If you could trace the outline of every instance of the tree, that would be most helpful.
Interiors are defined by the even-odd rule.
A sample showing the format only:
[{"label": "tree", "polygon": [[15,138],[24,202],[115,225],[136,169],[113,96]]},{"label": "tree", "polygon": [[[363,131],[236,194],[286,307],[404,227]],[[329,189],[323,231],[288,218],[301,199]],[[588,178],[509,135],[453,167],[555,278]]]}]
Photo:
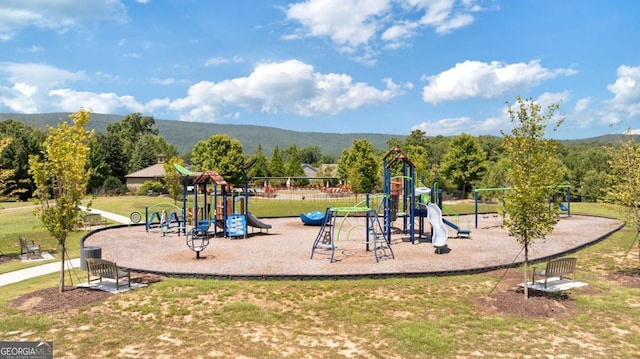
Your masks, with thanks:
[{"label": "tree", "polygon": [[365,193],[372,192],[380,183],[379,169],[380,165],[380,161],[376,158],[374,146],[367,139],[358,139],[353,141],[352,145],[349,149],[345,149],[338,160],[338,177],[351,186],[351,190],[357,193]]},{"label": "tree", "polygon": [[[285,166],[285,176],[290,177],[304,177],[305,175],[304,169],[302,168],[302,164],[299,153],[295,144],[293,144],[289,147],[288,154],[288,160]],[[308,180],[297,180],[295,183],[299,185],[303,184],[308,183]]]},{"label": "tree", "polygon": [[123,144],[120,138],[114,134],[106,133],[99,133],[91,139],[90,150],[88,157],[88,161],[87,165],[91,170],[89,181],[89,189],[96,190],[103,185],[106,179],[110,177],[115,177],[122,183],[125,179],[127,172],[127,167],[128,159],[123,150]]},{"label": "tree", "polygon": [[[250,157],[249,161],[254,161],[252,166],[248,169],[247,174],[248,178],[263,177],[269,177],[269,166],[268,161],[266,157],[263,152],[262,145],[263,144],[259,143],[255,154]],[[262,185],[262,183],[259,183],[258,186]]]},{"label": "tree", "polygon": [[[16,187],[16,182],[11,178],[14,176],[15,170],[13,169],[4,169],[0,168],[0,201],[13,200],[16,195],[27,190],[21,189]],[[13,140],[10,138],[0,138],[0,155],[11,142]]]},{"label": "tree", "polygon": [[402,149],[407,157],[411,160],[415,167],[416,186],[418,186],[418,183],[423,182],[422,184],[428,187],[433,179],[431,169],[431,165],[428,160],[428,155],[425,147],[419,146],[410,145]]},{"label": "tree", "polygon": [[[611,203],[619,205],[622,209],[622,213],[625,219],[632,227],[636,232],[636,242],[640,237],[640,145],[635,143],[629,131],[626,132],[627,138],[621,141],[621,147],[616,151],[612,151],[612,159],[609,163],[612,171],[613,180],[613,184],[607,194],[607,201]],[[640,255],[640,241],[637,247]]]},{"label": "tree", "polygon": [[244,178],[242,173],[242,169],[244,165],[244,158],[242,145],[239,140],[230,138],[227,134],[217,134],[212,136],[206,141],[199,141],[194,147],[191,158],[191,163],[195,170],[199,171],[210,170],[216,170],[229,184],[240,184],[244,183]]},{"label": "tree", "polygon": [[35,212],[52,237],[56,239],[61,248],[61,267],[59,291],[64,291],[66,240],[68,233],[72,230],[78,215],[80,202],[86,192],[89,177],[86,168],[87,156],[89,152],[88,142],[93,134],[85,129],[90,119],[90,112],[82,109],[80,111],[69,115],[74,124],[70,125],[66,122],[59,124],[57,128],[49,128],[49,133],[44,142],[44,157],[42,161],[35,155],[29,156],[30,172],[33,176],[36,186],[34,195],[39,205]]},{"label": "tree", "polygon": [[170,158],[178,155],[178,153],[174,146],[169,143],[163,137],[146,133],[140,136],[134,145],[130,157],[129,166],[129,171],[136,171],[150,166],[158,162],[158,156],[162,154],[166,158]]},{"label": "tree", "polygon": [[269,172],[271,177],[285,177],[285,167],[282,159],[280,155],[280,151],[278,146],[275,146],[272,156],[269,162]]},{"label": "tree", "polygon": [[[541,105],[535,103],[532,99],[526,100],[517,97],[517,104],[513,107],[509,105],[508,111],[511,121],[514,126],[510,135],[503,132],[505,153],[509,170],[508,183],[510,189],[505,194],[505,202],[504,209],[506,214],[505,225],[508,229],[509,235],[515,237],[524,248],[524,283],[528,283],[528,254],[529,246],[536,240],[545,238],[553,229],[558,211],[558,206],[549,206],[547,202],[559,183],[557,166],[555,142],[544,138],[548,124],[552,121],[560,104],[553,104],[548,107],[546,113],[541,114]],[[554,130],[561,124],[563,120],[557,120]],[[528,297],[528,289],[525,285],[525,297]]]},{"label": "tree", "polygon": [[34,127],[25,125],[21,122],[14,120],[5,120],[0,122],[0,138],[12,138],[12,140],[0,154],[0,169],[8,169],[13,170],[13,175],[6,180],[13,181],[18,191],[18,199],[23,200],[27,200],[32,197],[35,186],[32,178],[29,172],[29,155],[34,155],[41,156],[42,150],[42,144],[46,136],[45,131]]},{"label": "tree", "polygon": [[300,150],[299,154],[301,162],[314,166],[318,166],[321,162],[320,162],[322,158],[322,154],[319,146],[309,146],[311,147],[306,147]]},{"label": "tree", "polygon": [[163,164],[163,168],[165,172],[165,176],[164,181],[167,188],[170,196],[174,199],[174,204],[177,200],[177,199],[182,197],[183,193],[183,180],[182,173],[181,175],[173,164],[184,165],[184,161],[178,156],[173,156]]},{"label": "tree", "polygon": [[462,134],[453,138],[448,149],[443,158],[441,172],[465,194],[471,188],[473,183],[481,179],[487,167],[486,162],[486,155],[475,138],[468,134]]},{"label": "tree", "polygon": [[[121,122],[107,125],[107,131],[122,141],[122,149],[128,161],[128,167],[125,172],[135,171],[143,168],[156,162],[156,154],[163,153],[169,158],[175,154],[164,152],[164,149],[151,149],[153,141],[146,140],[141,142],[142,137],[146,135],[158,136],[158,129],[154,129],[155,119],[151,116],[143,116],[139,113],[131,113],[124,118]],[[152,158],[151,162],[148,158]]]}]

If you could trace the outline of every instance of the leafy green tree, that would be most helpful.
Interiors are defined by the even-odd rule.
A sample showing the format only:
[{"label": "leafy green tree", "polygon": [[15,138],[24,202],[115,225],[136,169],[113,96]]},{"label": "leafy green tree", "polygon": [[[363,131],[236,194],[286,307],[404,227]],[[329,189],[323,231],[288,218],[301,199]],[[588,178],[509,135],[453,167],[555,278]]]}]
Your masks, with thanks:
[{"label": "leafy green tree", "polygon": [[577,192],[582,201],[597,202],[605,199],[609,188],[611,187],[611,176],[605,172],[593,170],[589,170],[584,175],[578,187]]},{"label": "leafy green tree", "polygon": [[46,136],[45,131],[35,127],[26,125],[16,120],[5,120],[0,122],[0,138],[12,138],[12,140],[0,154],[0,169],[9,169],[14,172],[6,181],[11,181],[15,186],[16,194],[19,200],[25,201],[32,197],[35,186],[32,176],[29,173],[29,155],[35,155],[42,158],[42,144]]},{"label": "leafy green tree", "polygon": [[244,180],[242,170],[244,163],[243,147],[239,140],[230,138],[227,134],[217,134],[212,136],[206,141],[199,141],[194,147],[191,158],[191,163],[195,171],[213,170],[217,171],[229,184],[243,184]]},{"label": "leafy green tree", "polygon": [[155,121],[154,117],[150,116],[143,116],[139,113],[131,113],[124,118],[121,122],[107,125],[107,131],[118,138],[122,143],[122,149],[128,161],[127,163],[128,167],[126,171],[128,173],[144,168],[155,163],[157,154],[162,153],[169,157],[173,156],[175,153],[168,153],[161,149],[155,148],[153,151],[151,143],[157,143],[154,141],[150,141],[149,137],[143,139],[146,135],[154,136],[158,136],[158,129],[154,129]]},{"label": "leafy green tree", "polygon": [[411,132],[409,136],[406,137],[403,144],[398,147],[403,148],[413,146],[424,148],[426,150],[428,145],[428,141],[426,137],[426,133],[420,129],[416,129]]},{"label": "leafy green tree", "polygon": [[123,185],[122,181],[118,178],[114,176],[109,176],[104,179],[102,186],[104,193],[112,195],[116,195],[124,193],[126,190],[126,186]]},{"label": "leafy green tree", "polygon": [[[267,159],[263,152],[262,145],[263,144],[259,143],[255,154],[249,158],[249,161],[254,161],[250,168],[248,169],[247,174],[249,179],[257,177],[269,177],[269,164]],[[263,183],[256,183],[255,185],[261,186]]]},{"label": "leafy green tree", "polygon": [[[619,205],[622,210],[622,214],[627,222],[636,232],[636,241],[640,240],[640,145],[634,142],[633,138],[628,130],[626,139],[621,141],[620,148],[612,153],[612,159],[610,163],[613,179],[613,184],[607,194],[606,198],[608,202]],[[640,242],[638,242],[638,251],[640,255]]]},{"label": "leafy green tree", "polygon": [[465,194],[471,189],[473,184],[481,179],[486,170],[486,155],[475,138],[468,134],[461,134],[452,140],[446,153],[443,158],[441,172]]},{"label": "leafy green tree", "polygon": [[81,201],[86,192],[89,177],[86,168],[87,156],[89,152],[88,146],[92,133],[85,129],[90,120],[90,112],[84,110],[69,115],[74,124],[70,125],[66,122],[61,123],[55,128],[49,128],[49,133],[44,143],[45,157],[42,161],[35,155],[30,156],[30,172],[33,176],[37,188],[34,195],[39,205],[35,212],[52,237],[56,239],[61,248],[61,267],[59,291],[64,291],[66,245],[67,234],[72,230],[77,218]]},{"label": "leafy green tree", "polygon": [[486,160],[490,162],[497,162],[502,156],[504,149],[502,143],[502,138],[500,137],[488,135],[482,135],[477,137],[477,140],[481,148],[486,155]]},{"label": "leafy green tree", "polygon": [[149,134],[145,134],[140,136],[139,140],[134,145],[131,155],[128,167],[130,172],[142,169],[158,163],[158,158],[161,154],[165,158],[170,158],[178,155],[177,151],[174,146],[167,142],[163,137]]},{"label": "leafy green tree", "polygon": [[183,192],[183,178],[182,176],[175,167],[174,164],[177,164],[183,166],[184,162],[181,158],[177,156],[173,156],[163,163],[163,167],[165,174],[164,182],[170,196],[174,199],[174,203],[176,203],[178,199],[182,198]]},{"label": "leafy green tree", "polygon": [[[511,189],[505,193],[505,204],[504,209],[507,215],[505,225],[508,229],[509,235],[515,237],[524,248],[524,282],[528,283],[528,256],[529,247],[536,239],[544,239],[553,229],[558,211],[558,206],[548,206],[548,200],[560,183],[555,142],[544,138],[548,124],[554,119],[554,114],[559,107],[559,103],[550,105],[545,113],[541,113],[541,106],[531,99],[524,100],[517,96],[517,105],[509,107],[508,112],[514,127],[509,135],[503,131],[505,152],[508,163],[509,171],[508,184]],[[561,124],[563,120],[558,120],[554,129]],[[528,291],[525,285],[525,297],[528,297]]]},{"label": "leafy green tree", "polygon": [[319,146],[311,146],[303,148],[299,151],[299,155],[301,163],[308,164],[312,166],[318,166],[321,162],[322,154]]},{"label": "leafy green tree", "polygon": [[375,148],[367,139],[358,139],[353,141],[352,146],[344,150],[338,160],[338,172],[339,178],[347,183],[355,193],[366,193],[374,191],[380,184],[380,161],[375,155]]},{"label": "leafy green tree", "polygon": [[[285,166],[285,176],[290,177],[304,177],[305,173],[302,167],[302,163],[300,158],[299,153],[295,144],[292,144],[289,148],[288,152],[289,154],[289,158]],[[295,183],[299,185],[303,184],[308,183],[308,180],[296,180]]]},{"label": "leafy green tree", "polygon": [[[502,157],[496,162],[489,162],[487,170],[479,186],[486,189],[491,188],[502,188],[507,186],[509,175],[509,163],[507,157]],[[497,190],[495,191],[479,192],[479,197],[483,199],[503,199],[504,190]]]},{"label": "leafy green tree", "polygon": [[403,151],[410,161],[414,164],[415,168],[416,186],[420,183],[426,186],[430,186],[430,184],[433,178],[431,170],[431,165],[428,159],[428,155],[425,147],[419,146],[410,145],[402,149]]},{"label": "leafy green tree", "polygon": [[[4,169],[0,168],[0,201],[4,201],[11,200],[15,199],[15,196],[22,192],[27,191],[23,189],[16,188],[16,184],[12,177],[14,176],[15,170],[13,169]],[[10,138],[0,138],[0,155],[11,142],[13,140]]]},{"label": "leafy green tree", "polygon": [[128,162],[128,158],[123,149],[123,143],[119,136],[109,133],[98,133],[91,139],[90,150],[87,166],[91,169],[89,183],[89,187],[94,191],[104,184],[105,180],[109,177],[116,177],[121,183],[125,181],[125,175],[127,174]]},{"label": "leafy green tree", "polygon": [[271,177],[285,177],[285,166],[280,153],[279,147],[275,145],[272,156],[269,162],[269,172]]},{"label": "leafy green tree", "polygon": [[451,139],[447,137],[440,135],[430,138],[426,138],[426,148],[430,158],[430,162],[435,165],[441,167],[441,163],[444,156],[448,149]]}]

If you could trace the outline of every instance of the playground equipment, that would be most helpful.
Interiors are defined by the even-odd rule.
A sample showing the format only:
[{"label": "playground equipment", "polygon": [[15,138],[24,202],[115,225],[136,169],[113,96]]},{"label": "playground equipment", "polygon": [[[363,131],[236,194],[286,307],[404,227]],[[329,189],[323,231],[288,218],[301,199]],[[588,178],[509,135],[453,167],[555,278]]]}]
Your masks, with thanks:
[{"label": "playground equipment", "polygon": [[[145,227],[146,231],[153,230],[160,232],[163,236],[170,232],[177,232],[178,235],[186,233],[186,219],[182,216],[178,215],[179,207],[169,203],[159,203],[149,207],[145,207]],[[134,224],[140,221],[140,216],[139,212],[132,212],[130,218]]]},{"label": "playground equipment", "polygon": [[[385,228],[380,221],[380,214],[384,213],[385,203],[387,203],[388,196],[383,194],[371,196],[367,194],[365,201],[359,203],[352,207],[337,207],[327,208],[322,225],[314,242],[311,253],[311,260],[318,249],[330,250],[330,262],[334,263],[335,248],[344,224],[348,217],[353,214],[364,214],[365,222],[365,250],[370,251],[370,245],[373,244],[373,251],[377,263],[384,256],[395,258],[391,245],[385,232]],[[347,240],[352,231],[359,226],[353,226],[347,233]],[[370,207],[377,199],[378,203],[377,207],[374,209]],[[342,220],[337,225],[338,217]]]},{"label": "playground equipment", "polygon": [[[498,191],[506,191],[512,189],[507,187],[501,187],[499,188],[474,188],[475,214],[475,228],[478,228],[478,217],[479,209],[478,211],[479,203],[479,192]],[[564,212],[566,212],[568,217],[572,216],[571,215],[571,185],[567,184],[568,185],[549,186],[546,188],[552,189],[550,188],[560,189],[566,189],[566,198],[567,204],[559,203],[559,209]],[[551,206],[552,202],[550,199],[549,206]]]},{"label": "playground equipment", "polygon": [[305,213],[301,213],[300,216],[302,222],[306,225],[316,226],[320,226],[325,222],[325,218],[327,214],[327,212],[313,211],[311,212]]},{"label": "playground equipment", "polygon": [[209,236],[207,231],[193,227],[187,234],[186,239],[186,243],[188,247],[192,250],[196,252],[196,259],[200,259],[200,252],[204,250],[208,246],[209,242]]},{"label": "playground equipment", "polygon": [[[385,215],[384,226],[388,242],[390,242],[391,228],[391,224],[397,217],[401,216],[403,220],[403,232],[408,233],[412,244],[414,243],[415,237],[415,193],[413,189],[415,181],[415,166],[399,148],[394,146],[383,158],[384,193],[388,195],[384,208]],[[398,161],[402,161],[403,175],[394,178],[401,180],[403,189],[402,193],[399,193],[398,188],[392,188],[392,177],[391,173],[392,167]],[[399,211],[400,194],[402,194],[402,212]],[[396,155],[390,160],[389,159],[392,155]],[[406,188],[412,188],[408,192]]]},{"label": "playground equipment", "polygon": [[442,217],[442,212],[440,207],[433,203],[428,203],[427,205],[428,217],[432,227],[432,237],[431,235],[432,244],[436,249],[437,253],[441,253],[442,248],[446,246],[446,242],[448,238],[448,232]]}]

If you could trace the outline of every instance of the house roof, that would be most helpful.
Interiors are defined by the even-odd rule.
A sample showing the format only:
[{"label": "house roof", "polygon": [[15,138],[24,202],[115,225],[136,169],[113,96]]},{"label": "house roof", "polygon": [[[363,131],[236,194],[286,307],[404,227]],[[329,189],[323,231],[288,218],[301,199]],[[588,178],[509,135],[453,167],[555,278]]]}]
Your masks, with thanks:
[{"label": "house roof", "polygon": [[158,163],[153,165],[134,172],[126,175],[125,178],[161,178],[167,176],[164,169],[164,165],[162,163]]}]

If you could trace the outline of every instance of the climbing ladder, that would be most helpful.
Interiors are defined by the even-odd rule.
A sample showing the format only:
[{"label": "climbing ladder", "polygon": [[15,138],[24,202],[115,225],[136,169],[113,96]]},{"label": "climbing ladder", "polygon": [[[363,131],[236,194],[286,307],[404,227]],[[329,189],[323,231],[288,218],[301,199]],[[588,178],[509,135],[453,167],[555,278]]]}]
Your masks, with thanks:
[{"label": "climbing ladder", "polygon": [[374,215],[370,215],[368,221],[368,228],[369,240],[373,239],[373,249],[376,260],[378,263],[382,257],[389,257],[394,260],[395,258],[391,245],[390,241],[386,238],[383,225],[380,222],[379,218],[375,211]]},{"label": "climbing ladder", "polygon": [[316,249],[331,250],[330,262],[332,263],[334,260],[335,249],[335,245],[333,233],[334,224],[336,216],[332,216],[330,212],[330,208],[327,207],[324,220],[320,230],[314,242],[311,253],[311,258],[312,260]]}]

